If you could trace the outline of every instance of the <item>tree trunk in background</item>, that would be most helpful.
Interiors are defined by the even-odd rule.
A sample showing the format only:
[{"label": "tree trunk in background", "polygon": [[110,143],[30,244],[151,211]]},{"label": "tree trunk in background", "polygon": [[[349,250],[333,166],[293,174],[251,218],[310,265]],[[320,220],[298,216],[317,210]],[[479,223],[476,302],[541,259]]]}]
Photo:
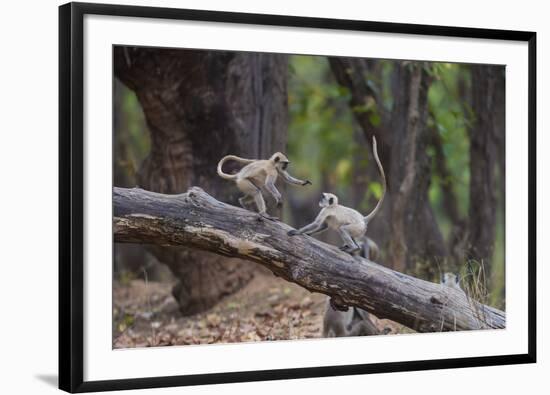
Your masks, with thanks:
[{"label": "tree trunk in background", "polygon": [[484,263],[485,272],[488,277],[494,248],[496,225],[497,199],[497,192],[499,187],[497,181],[497,168],[501,176],[501,187],[504,191],[504,170],[503,166],[504,148],[504,118],[505,108],[504,85],[504,70],[493,66],[477,65],[471,65],[472,85],[472,96],[471,100],[474,119],[469,130],[470,136],[470,196],[467,257]]},{"label": "tree trunk in background", "polygon": [[391,187],[393,200],[392,205],[390,260],[393,268],[402,271],[410,267],[410,262],[416,262],[433,267],[432,263],[436,263],[447,256],[445,242],[437,223],[428,196],[432,170],[431,160],[427,152],[430,135],[427,125],[428,107],[428,92],[430,80],[423,64],[401,62],[395,67],[392,86],[394,102],[390,125],[392,133],[392,159],[392,166],[389,172],[390,178],[393,182]]},{"label": "tree trunk in background", "polygon": [[449,219],[451,224],[451,228],[448,242],[449,262],[448,266],[452,272],[457,272],[460,270],[460,266],[464,263],[464,247],[466,243],[467,227],[467,220],[460,214],[458,199],[453,189],[452,176],[444,151],[442,138],[435,126],[429,128],[431,135],[430,145],[434,151],[434,172],[439,176],[442,196],[442,207]]},{"label": "tree trunk in background", "polygon": [[[396,63],[392,76],[394,103],[391,111],[385,111],[379,92],[368,84],[367,75],[380,69],[372,64],[378,61],[354,58],[329,58],[331,68],[339,84],[349,89],[351,94],[350,106],[362,110],[353,112],[369,141],[369,153],[373,134],[377,139],[380,158],[386,172],[388,183],[388,192],[381,213],[369,226],[368,235],[378,243],[384,245],[391,244],[389,259],[387,263],[396,270],[403,271],[408,270],[412,262],[420,262],[432,267],[447,255],[445,243],[428,198],[428,192],[431,176],[431,161],[426,151],[430,137],[426,127],[427,111],[427,93],[429,86],[429,77],[420,65],[404,62]],[[381,121],[377,124],[372,123],[372,115],[375,110]],[[406,160],[412,154],[412,163]]]},{"label": "tree trunk in background", "polygon": [[[287,72],[287,57],[282,55],[212,51],[116,47],[114,51],[115,75],[135,92],[143,108],[151,138],[151,151],[138,173],[138,186],[148,190],[171,194],[184,192],[193,185],[198,185],[217,199],[238,205],[239,192],[231,182],[221,179],[216,172],[216,164],[221,157],[230,153],[249,158],[266,158],[276,151],[285,151],[288,119],[286,82]],[[252,278],[253,266],[241,260],[221,257],[210,253],[184,248],[154,247],[153,250],[158,259],[168,265],[180,282],[172,290],[183,314],[193,314],[210,308],[224,296],[237,291]],[[232,169],[228,162],[227,171]]]},{"label": "tree trunk in background", "polygon": [[[369,166],[366,172],[369,181],[376,180],[380,181],[380,176],[372,154],[372,136],[376,136],[379,156],[388,178],[391,165],[391,133],[389,127],[390,114],[384,110],[380,96],[368,83],[366,78],[371,73],[377,73],[376,78],[381,78],[380,69],[376,66],[377,60],[369,60],[357,58],[329,58],[329,64],[337,82],[349,90],[351,95],[350,102],[350,108],[363,108],[376,103],[376,109],[381,118],[380,125],[374,125],[371,120],[372,111],[352,111],[364,135],[364,148],[369,159]],[[388,188],[384,203],[378,215],[369,225],[367,235],[380,246],[382,254],[386,250],[391,238],[390,230],[391,206],[392,197],[391,190]],[[376,203],[376,199],[371,199],[368,207],[372,209]],[[388,179],[388,187],[392,181]],[[361,142],[356,138],[357,143]]]}]

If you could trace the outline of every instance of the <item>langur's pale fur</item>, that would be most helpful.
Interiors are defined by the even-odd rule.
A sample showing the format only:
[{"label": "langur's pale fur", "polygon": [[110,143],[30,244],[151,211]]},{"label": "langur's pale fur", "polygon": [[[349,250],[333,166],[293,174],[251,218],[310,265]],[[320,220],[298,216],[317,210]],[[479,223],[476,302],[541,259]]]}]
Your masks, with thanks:
[{"label": "langur's pale fur", "polygon": [[445,286],[453,288],[461,291],[464,292],[460,285],[460,279],[459,275],[451,272],[447,272],[442,275],[441,281],[440,283]]},{"label": "langur's pale fur", "polygon": [[[261,216],[270,219],[277,219],[268,215],[266,211],[266,206],[260,189],[264,187],[266,191],[270,193],[275,200],[278,206],[282,205],[282,196],[275,186],[275,183],[279,175],[288,183],[296,185],[306,185],[312,183],[309,181],[303,181],[290,176],[286,170],[289,163],[288,157],[278,151],[266,160],[258,160],[246,159],[233,155],[228,155],[221,159],[217,167],[217,172],[219,176],[227,180],[234,181],[239,189],[245,195],[238,200],[243,208],[247,208],[246,205],[250,200],[253,200]],[[223,172],[222,167],[226,160],[235,160],[246,165],[235,174],[228,174]]]},{"label": "langur's pale fur", "polygon": [[385,174],[381,163],[378,156],[376,139],[373,136],[373,147],[374,157],[380,172],[383,184],[383,189],[382,196],[373,210],[366,217],[354,209],[339,205],[338,201],[338,197],[330,193],[323,193],[319,205],[322,208],[315,220],[310,224],[298,230],[293,230],[287,233],[290,236],[305,234],[310,235],[321,232],[329,228],[337,231],[345,244],[340,248],[345,251],[350,253],[358,251],[360,247],[357,241],[365,236],[368,224],[380,210],[387,189]]}]

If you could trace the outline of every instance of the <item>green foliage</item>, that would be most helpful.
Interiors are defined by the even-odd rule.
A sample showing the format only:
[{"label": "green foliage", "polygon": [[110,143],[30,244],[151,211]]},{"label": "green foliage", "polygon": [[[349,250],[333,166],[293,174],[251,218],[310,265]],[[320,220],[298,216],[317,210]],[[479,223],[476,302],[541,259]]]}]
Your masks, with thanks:
[{"label": "green foliage", "polygon": [[135,185],[135,177],[141,163],[150,151],[150,139],[146,126],[143,112],[134,92],[125,87],[122,83],[117,83],[114,89],[119,90],[114,97],[115,102],[116,118],[114,136],[116,153],[115,158],[115,165],[118,169],[115,173],[115,185]]},{"label": "green foliage", "polygon": [[[470,174],[469,169],[469,141],[467,128],[469,121],[468,111],[461,89],[465,89],[469,83],[469,73],[462,65],[446,63],[432,63],[429,68],[429,74],[434,78],[428,92],[428,103],[430,116],[428,122],[428,127],[434,128],[441,138],[443,151],[450,176],[443,180],[435,171],[432,177],[432,182],[429,194],[431,202],[436,208],[441,206],[442,195],[441,190],[442,185],[450,185],[456,195],[461,216],[466,216],[468,211]],[[437,217],[442,230],[449,230],[448,219],[444,217],[444,212]],[[434,152],[430,149],[429,154],[434,157]]]},{"label": "green foliage", "polygon": [[331,74],[326,57],[304,56],[291,56],[291,69],[289,84],[289,105],[290,117],[288,150],[296,173],[305,175],[318,185],[329,183],[341,192],[345,192],[344,188],[350,184],[352,165],[351,159],[355,148],[353,141],[353,115],[348,104],[350,97],[349,91],[336,83]]},{"label": "green foliage", "polygon": [[128,137],[128,141],[131,146],[131,152],[132,158],[136,161],[140,161],[149,153],[150,147],[150,142],[149,135],[145,129],[144,131],[145,122],[143,113],[140,105],[134,92],[128,89],[123,89],[123,101],[122,106],[124,115],[126,118]]},{"label": "green foliage", "polygon": [[[376,102],[371,99],[360,105],[349,107],[350,93],[334,81],[326,58],[311,56],[291,56],[290,65],[289,98],[290,120],[288,149],[297,173],[306,175],[316,183],[327,184],[342,196],[348,194],[354,165],[365,169],[368,164],[364,159],[354,164],[352,160],[364,148],[358,145],[354,136],[354,114],[368,114],[369,120],[374,126],[380,125],[382,120]],[[430,199],[438,211],[438,220],[443,229],[450,229],[449,222],[441,208],[441,185],[450,184],[456,193],[461,215],[466,216],[468,210],[469,178],[468,154],[469,150],[468,123],[471,118],[471,110],[467,108],[460,91],[462,83],[466,88],[469,83],[469,72],[463,66],[449,63],[428,63],[425,70],[434,78],[428,93],[430,118],[429,126],[435,128],[441,138],[450,176],[445,180],[434,174],[429,193]],[[367,84],[382,98],[384,109],[389,110],[393,105],[391,74],[394,68],[394,60],[381,60],[381,77],[366,75]],[[367,192],[378,196],[376,184],[370,183]],[[433,156],[435,152],[430,148],[429,154]]]},{"label": "green foliage", "polygon": [[379,182],[374,181],[370,183],[368,188],[369,192],[373,194],[374,197],[378,200],[382,196],[383,188],[381,183]]}]

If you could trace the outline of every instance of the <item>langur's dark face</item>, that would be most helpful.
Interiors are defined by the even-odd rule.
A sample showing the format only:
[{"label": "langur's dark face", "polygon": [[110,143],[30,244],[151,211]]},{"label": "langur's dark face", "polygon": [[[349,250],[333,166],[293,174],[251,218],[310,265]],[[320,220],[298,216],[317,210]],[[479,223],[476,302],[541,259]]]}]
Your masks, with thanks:
[{"label": "langur's dark face", "polygon": [[286,170],[289,164],[289,162],[287,161],[283,161],[285,162],[281,162],[281,166],[282,170]]}]

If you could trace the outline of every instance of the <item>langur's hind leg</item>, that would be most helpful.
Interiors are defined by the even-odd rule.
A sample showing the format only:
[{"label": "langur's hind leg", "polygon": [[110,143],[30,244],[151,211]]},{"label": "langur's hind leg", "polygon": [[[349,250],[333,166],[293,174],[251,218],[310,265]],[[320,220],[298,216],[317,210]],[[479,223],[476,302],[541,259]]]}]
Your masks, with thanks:
[{"label": "langur's hind leg", "polygon": [[258,193],[254,195],[254,200],[259,210],[259,215],[258,220],[262,221],[264,219],[275,221],[279,219],[278,217],[271,216],[267,214],[265,204],[263,197],[259,191]]},{"label": "langur's hind leg", "polygon": [[342,225],[338,230],[338,232],[340,236],[344,242],[344,244],[340,249],[351,254],[361,249],[360,248],[360,247],[356,242],[350,235],[346,225]]},{"label": "langur's hind leg", "polygon": [[[259,188],[247,179],[244,179],[237,181],[237,185],[242,192],[247,196],[252,197],[257,207],[260,220],[264,218],[267,219],[274,220],[278,219],[276,217],[272,217],[267,214],[265,202]],[[241,200],[239,200],[241,203],[242,204]]]}]

